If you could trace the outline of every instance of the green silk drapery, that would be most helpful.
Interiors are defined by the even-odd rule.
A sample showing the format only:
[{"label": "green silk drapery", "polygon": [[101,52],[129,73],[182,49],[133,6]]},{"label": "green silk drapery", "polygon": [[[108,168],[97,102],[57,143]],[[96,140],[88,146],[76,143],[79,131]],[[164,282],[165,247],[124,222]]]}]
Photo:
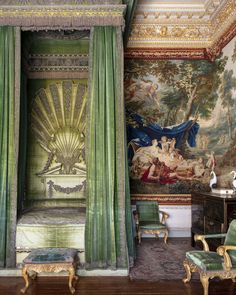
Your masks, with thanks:
[{"label": "green silk drapery", "polygon": [[122,2],[127,5],[125,16],[125,29],[123,38],[124,42],[124,48],[128,47],[127,46],[128,40],[130,34],[132,21],[134,16],[134,14],[137,4],[138,1],[136,0],[123,0]]},{"label": "green silk drapery", "polygon": [[20,98],[20,116],[19,137],[19,150],[18,171],[18,188],[17,209],[18,215],[21,214],[21,213],[24,208],[25,192],[26,170],[26,166],[27,144],[27,129],[28,119],[27,98],[27,78],[26,74],[22,71],[21,76]]},{"label": "green silk drapery", "polygon": [[19,85],[15,83],[16,79],[16,45],[18,44],[16,38],[19,37],[19,31],[17,28],[9,27],[0,27],[0,267],[15,267],[15,234],[17,198],[17,164],[18,154],[17,156],[18,146],[15,136],[19,123],[16,113],[18,112],[18,103],[16,100],[16,94],[19,89]]},{"label": "green silk drapery", "polygon": [[88,267],[93,268],[99,267],[110,268],[128,268],[128,256],[133,257],[133,246],[129,190],[126,155],[125,121],[123,87],[123,56],[122,35],[121,28],[117,27],[95,27],[92,32],[91,36],[90,59],[90,92],[88,104],[87,134],[87,147],[86,151],[87,161],[87,196],[85,240],[85,248],[86,260]]}]

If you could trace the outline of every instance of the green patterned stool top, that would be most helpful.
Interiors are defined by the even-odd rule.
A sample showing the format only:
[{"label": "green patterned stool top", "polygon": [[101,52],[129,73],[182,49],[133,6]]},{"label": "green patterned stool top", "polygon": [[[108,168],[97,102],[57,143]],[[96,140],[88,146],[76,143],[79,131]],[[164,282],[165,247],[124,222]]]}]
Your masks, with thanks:
[{"label": "green patterned stool top", "polygon": [[60,263],[72,263],[75,259],[77,254],[77,250],[76,249],[68,248],[40,248],[38,249],[32,250],[31,252],[23,261],[24,264],[38,264],[45,263],[43,264]]}]

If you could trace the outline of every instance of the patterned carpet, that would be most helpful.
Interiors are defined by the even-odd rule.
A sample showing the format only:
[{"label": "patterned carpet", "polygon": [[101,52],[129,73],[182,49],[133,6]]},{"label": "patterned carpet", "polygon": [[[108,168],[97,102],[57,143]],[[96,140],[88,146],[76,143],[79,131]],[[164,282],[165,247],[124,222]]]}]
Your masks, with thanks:
[{"label": "patterned carpet", "polygon": [[145,280],[149,281],[172,280],[178,280],[182,279],[185,275],[185,271],[183,265],[183,260],[184,260],[186,251],[193,250],[190,243],[190,238],[169,238],[167,246],[164,242],[162,238],[158,239],[152,238],[143,238],[141,245],[136,246],[137,252],[137,258],[133,267],[130,272],[130,278],[133,280]]}]

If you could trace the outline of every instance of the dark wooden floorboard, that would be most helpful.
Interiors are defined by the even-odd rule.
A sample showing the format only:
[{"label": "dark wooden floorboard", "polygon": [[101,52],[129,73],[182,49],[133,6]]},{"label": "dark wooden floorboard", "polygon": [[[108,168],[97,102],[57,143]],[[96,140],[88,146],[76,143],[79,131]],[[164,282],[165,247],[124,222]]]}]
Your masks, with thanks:
[{"label": "dark wooden floorboard", "polygon": [[[131,281],[125,277],[80,277],[78,284],[77,282],[75,295],[152,295],[202,295],[203,293],[202,287],[199,281],[195,280],[188,284],[185,284],[180,281],[163,281],[155,283],[151,283],[146,281]],[[36,281],[32,282],[26,294],[27,295],[70,295],[68,287],[68,279],[65,277],[39,277]],[[20,290],[24,285],[23,278],[17,277],[0,277],[0,295],[21,295]],[[234,285],[231,280],[217,281],[215,280],[210,282],[209,295],[236,295],[236,282]]]}]

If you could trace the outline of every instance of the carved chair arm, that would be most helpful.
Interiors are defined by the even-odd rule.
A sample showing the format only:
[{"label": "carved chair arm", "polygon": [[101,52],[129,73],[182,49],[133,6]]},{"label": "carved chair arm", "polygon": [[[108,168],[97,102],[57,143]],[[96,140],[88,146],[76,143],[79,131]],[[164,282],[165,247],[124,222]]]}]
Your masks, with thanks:
[{"label": "carved chair arm", "polygon": [[169,219],[169,214],[161,210],[158,211],[160,212],[162,216],[161,221],[162,224],[165,224],[167,219],[168,217]]},{"label": "carved chair arm", "polygon": [[226,234],[218,234],[204,235],[200,235],[196,234],[194,235],[194,239],[195,243],[197,241],[201,241],[203,246],[203,250],[207,252],[209,251],[209,247],[207,242],[206,239],[217,238],[225,238],[226,236]]},{"label": "carved chair arm", "polygon": [[222,238],[226,237],[226,234],[215,234],[203,235],[195,234],[194,236],[194,240],[197,241],[201,241],[203,245],[203,250],[207,252],[209,251],[209,246],[206,240],[206,239],[211,238]]},{"label": "carved chair arm", "polygon": [[195,234],[194,236],[194,240],[197,241],[201,241],[203,245],[203,250],[207,252],[209,251],[209,246],[206,240],[205,241],[205,237],[206,236],[202,235]]},{"label": "carved chair arm", "polygon": [[219,255],[223,256],[224,260],[224,266],[226,270],[230,270],[232,268],[232,264],[231,259],[227,251],[230,250],[236,250],[236,246],[230,245],[221,245],[223,246],[219,246],[216,251]]}]

